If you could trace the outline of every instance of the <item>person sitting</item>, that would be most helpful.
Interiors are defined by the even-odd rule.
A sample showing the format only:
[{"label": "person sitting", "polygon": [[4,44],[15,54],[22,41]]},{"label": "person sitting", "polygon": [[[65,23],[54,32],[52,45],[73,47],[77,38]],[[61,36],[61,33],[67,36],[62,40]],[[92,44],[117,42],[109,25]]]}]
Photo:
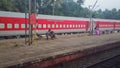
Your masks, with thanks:
[{"label": "person sitting", "polygon": [[54,39],[55,37],[55,35],[54,30],[53,32],[50,28],[46,34],[47,41],[48,40],[50,35],[51,39]]},{"label": "person sitting", "polygon": [[96,35],[98,35],[99,37],[100,33],[99,28],[95,27],[95,31]]}]

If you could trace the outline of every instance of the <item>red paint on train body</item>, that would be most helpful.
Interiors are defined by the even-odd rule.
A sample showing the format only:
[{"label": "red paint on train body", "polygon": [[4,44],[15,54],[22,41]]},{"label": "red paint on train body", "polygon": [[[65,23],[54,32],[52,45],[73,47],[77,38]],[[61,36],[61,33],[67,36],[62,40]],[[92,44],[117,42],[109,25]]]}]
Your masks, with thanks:
[{"label": "red paint on train body", "polygon": [[[89,22],[89,18],[82,18],[70,17],[58,16],[42,15],[41,18],[39,14],[39,17],[37,19],[35,24],[31,24],[33,25],[33,30],[38,30],[40,35],[41,34],[42,34],[43,31],[43,35],[48,29],[50,29],[57,32],[58,33],[66,33],[70,32],[68,33],[77,32],[83,32],[90,31],[91,25],[90,25],[91,23]],[[12,32],[13,34],[17,32],[20,31],[24,34],[25,30],[25,18],[24,13],[20,13],[10,12],[0,11],[1,12],[0,15],[0,32],[2,32],[4,32],[3,35],[1,34],[3,33],[0,33],[0,36],[2,36],[4,36],[6,30],[8,32],[6,33]],[[120,31],[120,22],[119,20],[115,20],[99,19],[94,19],[94,24],[95,24],[94,26],[99,28],[101,31],[110,30],[115,30]],[[28,19],[26,19],[27,21],[27,30],[29,26],[28,23]],[[9,36],[9,34],[5,35],[8,36]],[[19,33],[15,34],[17,35]]]}]

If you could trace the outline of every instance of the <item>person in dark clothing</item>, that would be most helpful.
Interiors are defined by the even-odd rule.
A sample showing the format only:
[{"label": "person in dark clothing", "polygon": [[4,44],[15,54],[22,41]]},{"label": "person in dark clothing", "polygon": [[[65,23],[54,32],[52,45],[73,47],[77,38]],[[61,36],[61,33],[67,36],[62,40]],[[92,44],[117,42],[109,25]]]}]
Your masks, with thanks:
[{"label": "person in dark clothing", "polygon": [[49,29],[47,33],[46,34],[47,41],[49,38],[49,35],[51,39],[54,39],[55,38],[55,34],[54,31],[53,31]]}]

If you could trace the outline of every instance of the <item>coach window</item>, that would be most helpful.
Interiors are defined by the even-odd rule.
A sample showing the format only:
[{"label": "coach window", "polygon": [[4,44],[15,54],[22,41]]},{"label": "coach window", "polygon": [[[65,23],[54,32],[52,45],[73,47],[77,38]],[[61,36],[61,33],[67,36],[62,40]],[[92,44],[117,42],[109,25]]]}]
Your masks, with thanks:
[{"label": "coach window", "polygon": [[25,28],[25,24],[21,24],[21,28]]},{"label": "coach window", "polygon": [[48,24],[48,28],[50,28],[50,24]]},{"label": "coach window", "polygon": [[36,25],[33,25],[33,28],[36,28]]},{"label": "coach window", "polygon": [[74,28],[76,28],[76,25],[74,23]]},{"label": "coach window", "polygon": [[27,28],[29,28],[29,24],[27,24]]},{"label": "coach window", "polygon": [[81,25],[81,29],[83,26],[84,25]]},{"label": "coach window", "polygon": [[62,28],[62,24],[60,24],[60,28]]},{"label": "coach window", "polygon": [[65,28],[65,24],[63,24],[63,28]]},{"label": "coach window", "polygon": [[14,26],[15,28],[19,28],[19,24],[15,24]]},{"label": "coach window", "polygon": [[55,26],[56,25],[52,24],[52,28],[55,28]]},{"label": "coach window", "polygon": [[43,28],[46,28],[46,24],[43,24]]},{"label": "coach window", "polygon": [[69,24],[67,24],[67,28],[69,28]]},{"label": "coach window", "polygon": [[70,28],[72,28],[72,25],[70,23]]},{"label": "coach window", "polygon": [[75,28],[75,25],[73,23],[73,28]]},{"label": "coach window", "polygon": [[12,24],[7,24],[7,28],[12,28]]},{"label": "coach window", "polygon": [[0,23],[0,28],[5,28],[4,24]]},{"label": "coach window", "polygon": [[40,24],[39,23],[38,28],[42,28],[42,25]]},{"label": "coach window", "polygon": [[58,28],[58,24],[56,24],[56,28]]},{"label": "coach window", "polygon": [[77,29],[77,25],[76,23],[76,27]]},{"label": "coach window", "polygon": [[84,26],[85,25],[82,25],[82,29]]},{"label": "coach window", "polygon": [[83,25],[83,29],[85,26],[86,25]]}]

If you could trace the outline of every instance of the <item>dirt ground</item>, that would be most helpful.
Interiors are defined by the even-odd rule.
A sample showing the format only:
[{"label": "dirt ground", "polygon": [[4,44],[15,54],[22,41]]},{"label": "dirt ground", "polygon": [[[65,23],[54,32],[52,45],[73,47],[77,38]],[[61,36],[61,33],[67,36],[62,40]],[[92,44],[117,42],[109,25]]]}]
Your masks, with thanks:
[{"label": "dirt ground", "polygon": [[49,56],[54,56],[60,54],[62,54],[77,50],[83,50],[83,49],[96,46],[98,44],[103,44],[108,42],[119,41],[120,41],[120,33],[116,33],[112,34],[109,34],[97,36],[96,35],[92,36],[90,36],[87,34],[82,34],[66,35],[57,35],[57,38],[53,40],[49,39],[50,40],[46,40],[46,38],[44,37],[41,39],[34,42],[32,46],[25,45],[25,40],[23,38],[19,39],[14,39],[0,40],[0,66],[1,68],[4,67],[17,64],[21,64],[25,62],[31,61],[39,59],[41,59],[45,58]]}]

